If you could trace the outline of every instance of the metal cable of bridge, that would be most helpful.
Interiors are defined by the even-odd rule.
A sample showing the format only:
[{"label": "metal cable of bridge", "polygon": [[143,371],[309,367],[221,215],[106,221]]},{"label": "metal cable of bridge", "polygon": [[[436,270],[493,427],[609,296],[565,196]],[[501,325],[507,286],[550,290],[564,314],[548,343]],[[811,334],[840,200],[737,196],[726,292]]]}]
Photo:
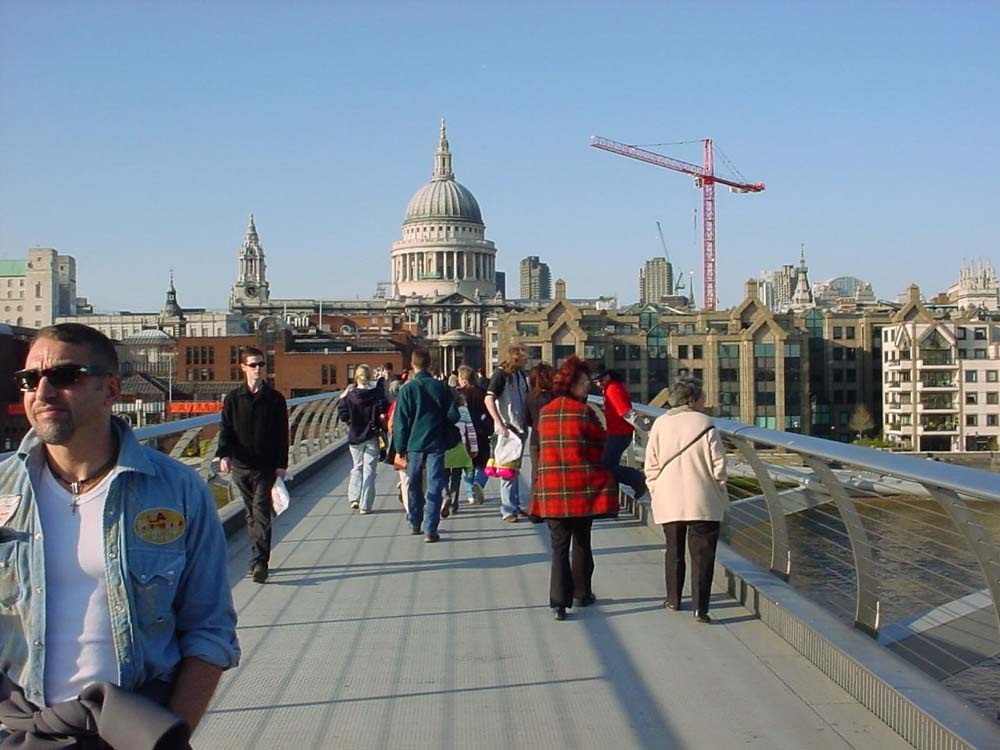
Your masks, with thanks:
[{"label": "metal cable of bridge", "polygon": [[[729,546],[843,618],[939,681],[980,668],[1000,653],[1000,480],[989,472],[851,446],[802,435],[773,431],[722,419],[712,419],[736,465],[750,481],[732,485],[732,505],[723,529],[723,539]],[[973,699],[991,712],[1000,698],[1000,686],[993,675]],[[628,463],[641,468],[646,434],[637,430],[632,450],[626,452]],[[633,404],[648,426],[665,410]],[[599,410],[601,398],[591,397],[590,404]]]}]

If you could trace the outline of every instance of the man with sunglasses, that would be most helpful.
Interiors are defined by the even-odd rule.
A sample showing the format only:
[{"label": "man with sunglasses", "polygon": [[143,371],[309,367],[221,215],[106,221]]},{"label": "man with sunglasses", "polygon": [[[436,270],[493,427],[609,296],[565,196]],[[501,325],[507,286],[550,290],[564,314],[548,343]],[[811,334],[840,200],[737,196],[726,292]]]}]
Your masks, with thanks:
[{"label": "man with sunglasses", "polygon": [[222,472],[232,472],[233,482],[244,501],[251,556],[248,571],[256,583],[265,584],[269,574],[272,509],[270,492],[278,477],[285,478],[288,460],[288,412],[285,398],[266,382],[266,357],[259,348],[248,346],[241,351],[241,368],[246,382],[226,395],[223,405],[217,454]]},{"label": "man with sunglasses", "polygon": [[[108,747],[93,734],[94,690],[104,695],[103,707],[110,711],[109,694],[135,691],[167,707],[172,714],[147,701],[138,701],[183,727],[174,714],[194,728],[207,706],[223,670],[237,665],[239,658],[235,616],[226,568],[226,543],[213,498],[195,471],[152,449],[140,445],[125,422],[111,414],[122,390],[114,344],[97,330],[72,322],[41,329],[31,347],[23,370],[15,373],[31,429],[14,455],[0,463],[0,719],[0,739],[17,724],[14,740],[32,746],[31,731],[52,731],[46,707],[56,706],[59,717],[77,716],[79,723],[60,728],[63,737],[82,738],[70,747]],[[115,730],[134,732],[128,721],[141,718],[130,712]]]}]

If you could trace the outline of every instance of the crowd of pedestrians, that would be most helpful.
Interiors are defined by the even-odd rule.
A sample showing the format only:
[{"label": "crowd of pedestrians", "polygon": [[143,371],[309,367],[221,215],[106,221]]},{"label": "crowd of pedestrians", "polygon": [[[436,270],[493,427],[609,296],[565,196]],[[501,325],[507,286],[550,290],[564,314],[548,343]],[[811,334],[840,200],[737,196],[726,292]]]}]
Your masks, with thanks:
[{"label": "crowd of pedestrians", "polygon": [[[237,665],[240,655],[226,568],[225,540],[211,493],[192,470],[138,443],[126,423],[111,413],[121,389],[115,346],[100,332],[79,324],[61,324],[40,330],[17,377],[31,429],[16,454],[0,464],[0,583],[14,575],[25,602],[0,623],[0,744],[27,748],[39,726],[49,727],[49,708],[79,719],[61,726],[72,747],[108,747],[96,735],[114,725],[141,721],[155,737],[184,743],[202,716],[223,670]],[[593,521],[618,515],[621,484],[638,497],[650,492],[653,518],[664,530],[664,608],[680,611],[686,574],[685,543],[691,559],[691,609],[697,622],[708,623],[716,547],[727,506],[725,446],[705,411],[706,396],[698,379],[679,377],[669,392],[670,409],[651,425],[642,470],[620,465],[639,422],[622,379],[611,369],[593,373],[585,361],[570,355],[556,368],[541,362],[528,371],[525,348],[512,345],[489,378],[465,365],[444,380],[425,349],[414,349],[407,371],[358,365],[335,410],[346,431],[352,466],[346,494],[349,507],[364,516],[375,511],[378,467],[397,472],[399,498],[410,532],[431,544],[440,540],[440,520],[458,514],[463,504],[481,505],[494,476],[502,522],[529,520],[546,525],[550,544],[549,605],[556,620],[566,620],[570,608],[595,605]],[[271,574],[271,488],[286,476],[288,464],[288,411],[284,397],[267,383],[267,356],[254,346],[240,354],[241,383],[223,401],[217,456],[244,508],[250,552],[248,573],[258,585]],[[101,706],[117,705],[123,693],[142,695],[124,714],[101,722]],[[603,422],[587,400],[598,388],[604,400]],[[160,579],[172,587],[167,597],[152,583]],[[27,656],[45,642],[45,660]]]}]

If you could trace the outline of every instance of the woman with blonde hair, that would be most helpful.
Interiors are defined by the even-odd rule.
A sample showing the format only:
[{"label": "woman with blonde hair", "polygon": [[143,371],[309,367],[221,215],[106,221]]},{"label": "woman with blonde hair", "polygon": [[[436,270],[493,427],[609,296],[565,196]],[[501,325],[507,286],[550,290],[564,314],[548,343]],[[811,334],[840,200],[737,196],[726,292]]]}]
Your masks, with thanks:
[{"label": "woman with blonde hair", "polygon": [[342,397],[337,406],[339,420],[348,424],[348,443],[353,462],[348,489],[348,496],[351,509],[359,509],[361,514],[370,513],[374,506],[376,469],[379,458],[379,434],[384,431],[387,405],[384,393],[371,378],[370,368],[366,365],[358,365],[355,370],[354,387]]}]

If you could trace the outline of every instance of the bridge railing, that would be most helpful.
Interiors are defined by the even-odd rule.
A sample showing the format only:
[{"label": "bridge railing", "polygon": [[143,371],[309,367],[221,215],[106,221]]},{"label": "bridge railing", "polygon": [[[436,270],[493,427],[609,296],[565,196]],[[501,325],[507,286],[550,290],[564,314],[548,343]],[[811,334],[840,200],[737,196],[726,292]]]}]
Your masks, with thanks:
[{"label": "bridge railing", "polygon": [[[344,427],[336,422],[336,407],[341,391],[337,391],[290,399],[288,403],[289,417],[289,475],[294,477],[341,442]],[[142,427],[135,430],[135,435],[140,442],[153,445],[179,460],[195,466],[201,476],[211,483],[217,478],[215,457],[218,441],[218,428],[221,418],[219,413],[206,415]]]},{"label": "bridge railing", "polygon": [[[1000,657],[1000,474],[795,434],[764,429],[725,419],[712,419],[729,449],[730,508],[723,526],[723,539],[732,550],[765,568],[973,702],[994,708],[1000,693],[997,677]],[[647,433],[639,429],[624,461],[641,468]],[[635,405],[647,428],[666,410]],[[592,396],[591,403],[600,411],[602,400]]]}]

